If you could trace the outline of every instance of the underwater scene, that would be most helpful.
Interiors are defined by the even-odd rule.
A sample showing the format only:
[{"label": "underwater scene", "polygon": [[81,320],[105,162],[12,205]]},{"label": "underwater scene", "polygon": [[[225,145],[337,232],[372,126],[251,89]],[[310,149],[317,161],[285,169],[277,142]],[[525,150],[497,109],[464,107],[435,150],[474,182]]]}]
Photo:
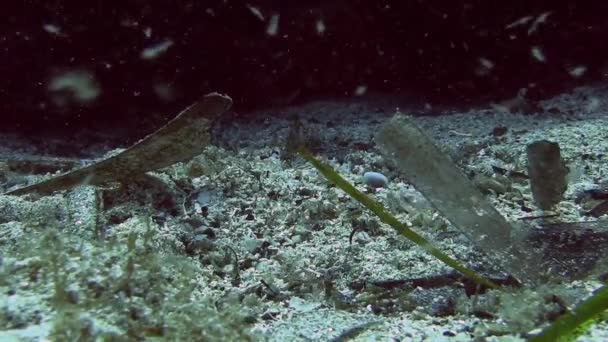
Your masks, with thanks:
[{"label": "underwater scene", "polygon": [[2,40],[0,143],[0,341],[459,341],[608,341],[608,19],[608,3],[567,1],[505,2],[417,0],[391,1],[128,1],[114,5],[107,2],[17,1],[8,9]]}]

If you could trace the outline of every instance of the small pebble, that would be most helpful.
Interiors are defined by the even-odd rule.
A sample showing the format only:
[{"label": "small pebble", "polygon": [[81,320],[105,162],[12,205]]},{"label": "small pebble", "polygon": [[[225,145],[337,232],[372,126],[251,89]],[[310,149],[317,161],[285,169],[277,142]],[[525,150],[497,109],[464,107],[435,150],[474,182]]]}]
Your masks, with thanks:
[{"label": "small pebble", "polygon": [[376,172],[366,172],[365,171],[364,176],[365,183],[369,186],[373,188],[380,188],[385,187],[388,182],[388,181],[387,177],[380,173]]}]

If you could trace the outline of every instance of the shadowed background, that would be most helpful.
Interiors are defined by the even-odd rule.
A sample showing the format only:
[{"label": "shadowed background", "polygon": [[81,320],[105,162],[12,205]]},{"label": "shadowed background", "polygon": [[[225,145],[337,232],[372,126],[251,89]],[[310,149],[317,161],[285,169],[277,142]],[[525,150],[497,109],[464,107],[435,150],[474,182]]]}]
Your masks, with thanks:
[{"label": "shadowed background", "polygon": [[1,130],[36,134],[44,131],[69,132],[85,129],[122,130],[129,134],[158,127],[201,95],[210,91],[225,92],[234,98],[236,111],[301,102],[314,97],[346,97],[379,94],[408,94],[431,104],[462,106],[481,104],[513,97],[522,88],[527,88],[530,99],[541,99],[574,86],[608,79],[608,19],[608,3],[603,1],[362,1],[141,1],[133,0],[111,3],[100,1],[20,1],[6,7],[0,50],[2,61],[0,65]]}]

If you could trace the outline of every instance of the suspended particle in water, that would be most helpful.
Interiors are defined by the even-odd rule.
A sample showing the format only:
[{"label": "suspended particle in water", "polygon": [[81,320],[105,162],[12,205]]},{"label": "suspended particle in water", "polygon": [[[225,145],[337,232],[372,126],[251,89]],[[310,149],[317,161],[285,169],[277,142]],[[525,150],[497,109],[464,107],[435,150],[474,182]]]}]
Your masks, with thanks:
[{"label": "suspended particle in water", "polygon": [[172,40],[166,40],[164,41],[156,44],[146,48],[140,52],[140,57],[145,60],[150,60],[154,59],[158,57],[164,53],[174,44]]},{"label": "suspended particle in water", "polygon": [[545,56],[541,48],[537,46],[533,46],[531,50],[531,54],[533,58],[540,62],[545,62],[546,60]]},{"label": "suspended particle in water", "polygon": [[59,26],[52,24],[45,24],[41,27],[48,33],[58,36],[62,36],[65,34],[63,34],[61,29]]},{"label": "suspended particle in water", "polygon": [[580,65],[568,69],[568,73],[573,77],[577,78],[582,76],[583,75],[584,75],[587,70],[587,67],[582,65]]},{"label": "suspended particle in water", "polygon": [[321,35],[325,32],[326,28],[325,24],[322,19],[318,19],[316,22],[316,32],[320,35]]},{"label": "suspended particle in water", "polygon": [[275,14],[270,17],[266,31],[266,34],[270,36],[275,36],[278,34],[279,26],[279,14]]},{"label": "suspended particle in water", "polygon": [[363,96],[367,91],[367,86],[363,85],[360,85],[355,89],[354,94],[356,96]]},{"label": "suspended particle in water", "polygon": [[253,6],[249,4],[246,5],[246,6],[255,17],[262,21],[265,21],[264,15],[262,13],[258,8]]},{"label": "suspended particle in water", "polygon": [[85,70],[70,70],[52,77],[48,84],[47,88],[54,103],[59,106],[63,106],[71,104],[88,104],[94,101],[100,94],[101,90],[93,74]]},{"label": "suspended particle in water", "polygon": [[534,21],[530,27],[528,31],[528,35],[530,35],[535,32],[537,31],[537,30],[541,23],[542,24],[546,23],[548,16],[552,13],[548,11],[539,15]]},{"label": "suspended particle in water", "polygon": [[475,73],[479,76],[484,76],[490,73],[492,69],[493,69],[495,64],[490,60],[486,58],[482,57],[481,56],[478,60],[479,62],[479,66],[475,69]]},{"label": "suspended particle in water", "polygon": [[527,24],[529,22],[533,19],[533,16],[525,16],[505,26],[505,29],[510,29]]}]

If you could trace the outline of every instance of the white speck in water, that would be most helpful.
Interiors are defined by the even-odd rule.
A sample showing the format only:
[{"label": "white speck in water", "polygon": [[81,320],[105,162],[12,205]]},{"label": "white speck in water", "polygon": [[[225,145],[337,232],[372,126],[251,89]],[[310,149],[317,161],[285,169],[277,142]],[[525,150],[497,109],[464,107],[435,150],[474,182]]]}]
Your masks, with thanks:
[{"label": "white speck in water", "polygon": [[510,29],[515,27],[524,25],[531,21],[534,18],[531,16],[525,16],[505,26],[506,29]]},{"label": "white speck in water", "polygon": [[51,34],[57,35],[61,35],[62,34],[61,29],[59,26],[52,24],[44,24],[43,27],[43,29],[47,32]]},{"label": "white speck in water", "polygon": [[279,17],[281,17],[277,14],[275,14],[270,17],[266,31],[266,33],[270,36],[275,36],[278,34],[279,26]]},{"label": "white speck in water", "polygon": [[486,58],[482,57],[481,56],[478,60],[480,65],[475,69],[475,73],[480,76],[484,76],[490,73],[494,66],[494,63],[490,60]]},{"label": "white speck in water", "polygon": [[367,90],[367,86],[363,85],[359,85],[355,90],[354,94],[357,96],[361,96],[365,94]]},{"label": "white speck in water", "polygon": [[255,17],[262,21],[265,21],[264,15],[262,13],[258,8],[253,6],[249,4],[246,5],[246,6]]},{"label": "white speck in water", "polygon": [[494,67],[494,63],[491,60],[481,57],[479,59],[480,64],[484,67],[488,69],[492,69]]},{"label": "white speck in water", "polygon": [[174,44],[172,40],[166,40],[164,41],[156,44],[146,48],[140,53],[140,57],[143,59],[148,60],[154,59],[158,57],[162,54],[164,53]]},{"label": "white speck in water", "polygon": [[531,52],[532,56],[538,61],[541,62],[545,62],[546,60],[545,56],[543,52],[540,47],[536,46],[534,46],[533,48],[532,46]]},{"label": "white speck in water", "polygon": [[52,78],[49,83],[47,88],[50,93],[52,98],[56,105],[65,105],[69,103],[77,103],[84,104],[89,103],[96,99],[100,94],[101,90],[98,85],[93,74],[85,70],[71,70],[58,75]]},{"label": "white speck in water", "polygon": [[320,35],[321,35],[325,32],[326,28],[326,27],[322,19],[318,19],[316,22],[316,32]]},{"label": "white speck in water", "polygon": [[587,71],[587,67],[586,66],[578,65],[580,66],[576,66],[569,69],[568,72],[571,76],[576,78],[581,76]]},{"label": "white speck in water", "polygon": [[528,35],[532,34],[533,33],[537,30],[540,25],[546,22],[547,18],[551,13],[551,12],[547,11],[549,12],[545,12],[538,16],[534,22],[533,22],[528,31]]}]

